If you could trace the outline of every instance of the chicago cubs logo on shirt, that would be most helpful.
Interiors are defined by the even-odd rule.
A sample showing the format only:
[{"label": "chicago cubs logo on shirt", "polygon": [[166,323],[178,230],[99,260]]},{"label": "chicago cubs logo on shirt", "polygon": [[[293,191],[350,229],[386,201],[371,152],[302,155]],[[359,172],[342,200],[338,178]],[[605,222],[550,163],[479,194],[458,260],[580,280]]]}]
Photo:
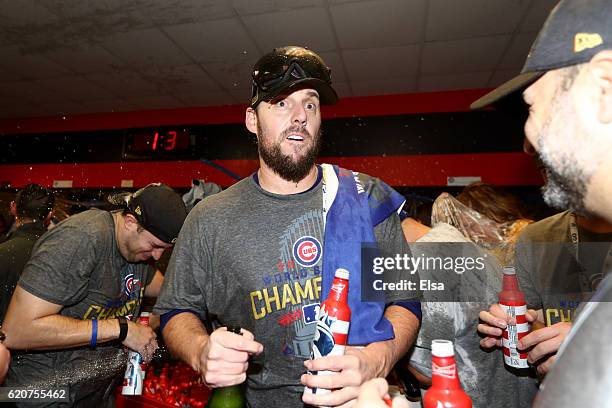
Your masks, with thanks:
[{"label": "chicago cubs logo on shirt", "polygon": [[139,292],[142,285],[140,281],[140,280],[134,278],[134,274],[130,274],[124,277],[124,293],[129,299],[130,297],[136,287]]},{"label": "chicago cubs logo on shirt", "polygon": [[320,243],[316,238],[309,236],[305,236],[298,239],[293,246],[293,257],[298,264],[304,267],[311,267],[317,264],[321,257],[322,253],[322,247]]}]

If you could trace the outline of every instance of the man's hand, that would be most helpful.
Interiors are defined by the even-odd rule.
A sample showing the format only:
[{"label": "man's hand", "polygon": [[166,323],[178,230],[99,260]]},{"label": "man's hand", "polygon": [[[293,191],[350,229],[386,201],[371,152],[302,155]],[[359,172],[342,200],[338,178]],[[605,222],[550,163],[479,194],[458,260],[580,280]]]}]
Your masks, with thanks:
[{"label": "man's hand", "polygon": [[357,348],[348,346],[344,356],[331,356],[305,361],[304,366],[311,371],[320,371],[325,370],[337,372],[332,375],[317,375],[305,374],[300,378],[303,384],[311,388],[321,388],[334,390],[331,394],[321,395],[304,394],[303,400],[306,404],[324,406],[340,406],[356,399],[359,394],[359,387],[365,382],[382,374],[384,367],[384,359],[366,348]]},{"label": "man's hand", "polygon": [[[375,378],[364,383],[359,390],[359,396],[356,403],[355,408],[388,408],[387,401],[389,400],[388,389],[388,384],[383,378]],[[402,397],[393,398],[392,404],[392,408],[408,408],[409,406],[408,401]]]},{"label": "man's hand", "polygon": [[[482,323],[479,324],[477,328],[478,332],[486,336],[479,342],[482,348],[489,349],[502,346],[502,342],[501,338],[503,330],[509,325],[516,325],[516,320],[508,315],[499,304],[492,304],[488,311],[482,311],[479,313],[479,317]],[[538,317],[538,312],[529,308],[526,315],[527,322],[534,322]]]},{"label": "man's hand", "polygon": [[11,357],[10,354],[9,350],[3,345],[5,344],[0,343],[0,384],[2,384],[3,383],[7,373],[9,366]]},{"label": "man's hand", "polygon": [[571,323],[567,322],[560,322],[551,326],[533,331],[521,339],[518,344],[518,350],[527,350],[533,347],[528,354],[528,362],[533,365],[537,365],[537,371],[539,375],[545,375],[550,369],[556,360],[556,353],[567,336],[571,328]]},{"label": "man's hand", "polygon": [[148,326],[140,324],[136,322],[128,321],[128,333],[126,338],[123,342],[123,344],[130,349],[136,351],[141,354],[144,362],[148,362],[152,359],[153,355],[158,348],[158,344],[156,339],[156,335],[152,328]]},{"label": "man's hand", "polygon": [[215,388],[224,387],[239,384],[245,382],[249,356],[254,354],[256,355],[263,352],[263,345],[255,341],[252,333],[244,329],[241,329],[242,336],[228,331],[225,326],[214,331],[202,345],[198,370],[207,386]]}]

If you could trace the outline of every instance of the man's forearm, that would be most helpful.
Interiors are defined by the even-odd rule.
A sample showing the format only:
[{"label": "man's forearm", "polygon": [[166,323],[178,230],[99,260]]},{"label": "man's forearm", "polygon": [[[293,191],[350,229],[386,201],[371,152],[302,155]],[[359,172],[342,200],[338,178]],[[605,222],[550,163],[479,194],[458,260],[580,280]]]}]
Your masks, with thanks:
[{"label": "man's forearm", "polygon": [[[60,315],[51,315],[38,318],[27,323],[9,319],[5,323],[4,327],[7,336],[5,344],[8,348],[18,350],[26,349],[35,350],[44,350],[61,349],[89,345],[92,337],[92,321],[76,319]],[[117,339],[119,335],[119,324],[117,319],[98,320],[97,344]]]},{"label": "man's forearm", "polygon": [[379,377],[386,377],[398,360],[405,355],[416,340],[420,324],[418,318],[410,311],[400,306],[389,306],[385,312],[385,316],[393,326],[395,335],[393,339],[385,341],[373,343],[367,346],[365,350],[369,354],[378,358],[378,366],[377,371],[374,376]]},{"label": "man's forearm", "polygon": [[195,315],[189,312],[185,312],[176,315],[171,318],[164,327],[162,333],[166,344],[170,352],[175,356],[189,364],[196,371],[200,372],[200,357],[203,349],[208,340],[208,335],[200,319]]}]

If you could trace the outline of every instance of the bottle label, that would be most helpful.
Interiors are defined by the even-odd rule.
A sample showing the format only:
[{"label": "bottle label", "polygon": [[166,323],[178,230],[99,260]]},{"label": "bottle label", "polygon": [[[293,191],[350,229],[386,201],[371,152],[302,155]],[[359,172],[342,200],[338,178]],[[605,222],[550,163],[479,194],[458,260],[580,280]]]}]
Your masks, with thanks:
[{"label": "bottle label", "polygon": [[454,364],[447,366],[440,366],[433,362],[432,363],[432,375],[443,377],[449,379],[455,379],[457,376],[456,364]]},{"label": "bottle label", "polygon": [[529,333],[529,326],[526,319],[527,310],[526,305],[511,306],[500,303],[500,305],[509,316],[514,317],[517,323],[516,325],[508,325],[502,334],[502,342],[504,358],[504,361],[508,366],[518,368],[528,368],[527,353],[521,353],[517,348],[519,340]]},{"label": "bottle label", "polygon": [[[329,314],[323,304],[319,310],[316,330],[311,353],[311,358],[314,359],[326,356],[339,356],[345,354],[345,347],[347,340],[350,323],[346,321],[340,320],[336,317]],[[331,393],[331,390],[319,388],[311,389],[305,386],[305,393],[311,393],[319,395]],[[324,370],[324,371],[309,372],[312,374],[319,375],[332,375],[336,372]]]},{"label": "bottle label", "polygon": [[145,371],[142,362],[142,357],[138,352],[130,351],[128,355],[128,361],[123,383],[122,395],[141,395],[142,391],[145,374]]}]

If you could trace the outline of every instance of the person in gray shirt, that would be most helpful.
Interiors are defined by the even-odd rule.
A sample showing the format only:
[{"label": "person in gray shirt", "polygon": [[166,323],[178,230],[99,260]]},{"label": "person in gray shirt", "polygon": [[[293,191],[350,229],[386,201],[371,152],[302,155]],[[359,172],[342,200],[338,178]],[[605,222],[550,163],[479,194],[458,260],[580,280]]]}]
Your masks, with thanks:
[{"label": "person in gray shirt", "polygon": [[8,310],[3,328],[6,334],[5,345],[13,351],[13,358],[6,381],[6,386],[55,389],[68,386],[68,407],[94,407],[114,406],[114,380],[124,371],[127,358],[122,346],[139,352],[145,361],[150,359],[157,346],[156,335],[150,327],[136,323],[143,296],[157,296],[163,276],[145,262],[151,258],[158,259],[164,251],[172,246],[187,214],[182,198],[169,187],[159,184],[151,184],[133,193],[118,197],[123,210],[110,212],[97,209],[92,209],[70,217],[48,232],[38,240],[20,278]]},{"label": "person in gray shirt", "polygon": [[[612,222],[612,67],[612,3],[608,0],[562,0],[551,13],[531,48],[521,75],[504,84],[472,105],[476,108],[486,106],[515,91],[522,90],[525,102],[531,107],[525,127],[525,135],[538,152],[546,168],[547,182],[543,191],[545,200],[550,206],[572,210],[579,214],[593,214]],[[534,404],[535,407],[571,407],[579,403],[585,406],[609,406],[612,399],[612,370],[607,356],[612,353],[612,343],[608,340],[612,335],[612,309],[610,301],[612,290],[609,273],[612,268],[610,251],[604,263],[606,279],[601,282],[598,290],[573,322],[571,330],[558,330],[555,325],[535,331],[524,337],[519,343],[521,349],[529,350],[529,361],[534,362],[553,353],[557,353]],[[481,313],[481,319],[491,327],[485,328],[494,343],[500,328],[506,325],[506,317],[495,313]]]},{"label": "person in gray shirt", "polygon": [[[309,360],[311,343],[315,335],[317,307],[328,294],[323,292],[326,260],[334,257],[353,262],[359,255],[331,251],[328,233],[358,226],[359,232],[372,234],[372,240],[407,251],[397,211],[404,199],[379,221],[368,220],[371,208],[398,194],[376,178],[324,164],[320,166],[315,164],[321,138],[321,105],[335,103],[337,96],[331,85],[330,71],[317,54],[301,47],[283,47],[263,56],[253,68],[253,97],[245,119],[247,129],[257,136],[260,168],[257,172],[220,193],[205,198],[190,212],[173,253],[162,290],[154,310],[162,316],[163,336],[170,350],[193,367],[210,387],[224,387],[245,382],[248,405],[252,407],[320,405],[341,405],[354,399],[359,385],[369,378],[386,375],[414,341],[419,325],[420,305],[396,303],[366,316],[354,308],[349,338],[357,328],[356,319],[379,321],[389,329],[389,334],[360,348],[348,347],[345,355]],[[365,206],[364,218],[354,219],[351,225],[330,226],[331,215],[353,192]],[[335,390],[326,395],[303,395],[304,386]],[[337,376],[322,376],[305,374],[306,369],[337,371]],[[201,320],[220,322],[220,327],[208,335]],[[358,237],[348,234],[335,237],[336,241],[349,241]],[[241,326],[243,335],[231,333],[226,326]],[[349,285],[349,304],[351,289],[359,291],[358,281]],[[344,206],[345,213],[351,213],[356,207]],[[338,195],[329,195],[335,186]]]}]

